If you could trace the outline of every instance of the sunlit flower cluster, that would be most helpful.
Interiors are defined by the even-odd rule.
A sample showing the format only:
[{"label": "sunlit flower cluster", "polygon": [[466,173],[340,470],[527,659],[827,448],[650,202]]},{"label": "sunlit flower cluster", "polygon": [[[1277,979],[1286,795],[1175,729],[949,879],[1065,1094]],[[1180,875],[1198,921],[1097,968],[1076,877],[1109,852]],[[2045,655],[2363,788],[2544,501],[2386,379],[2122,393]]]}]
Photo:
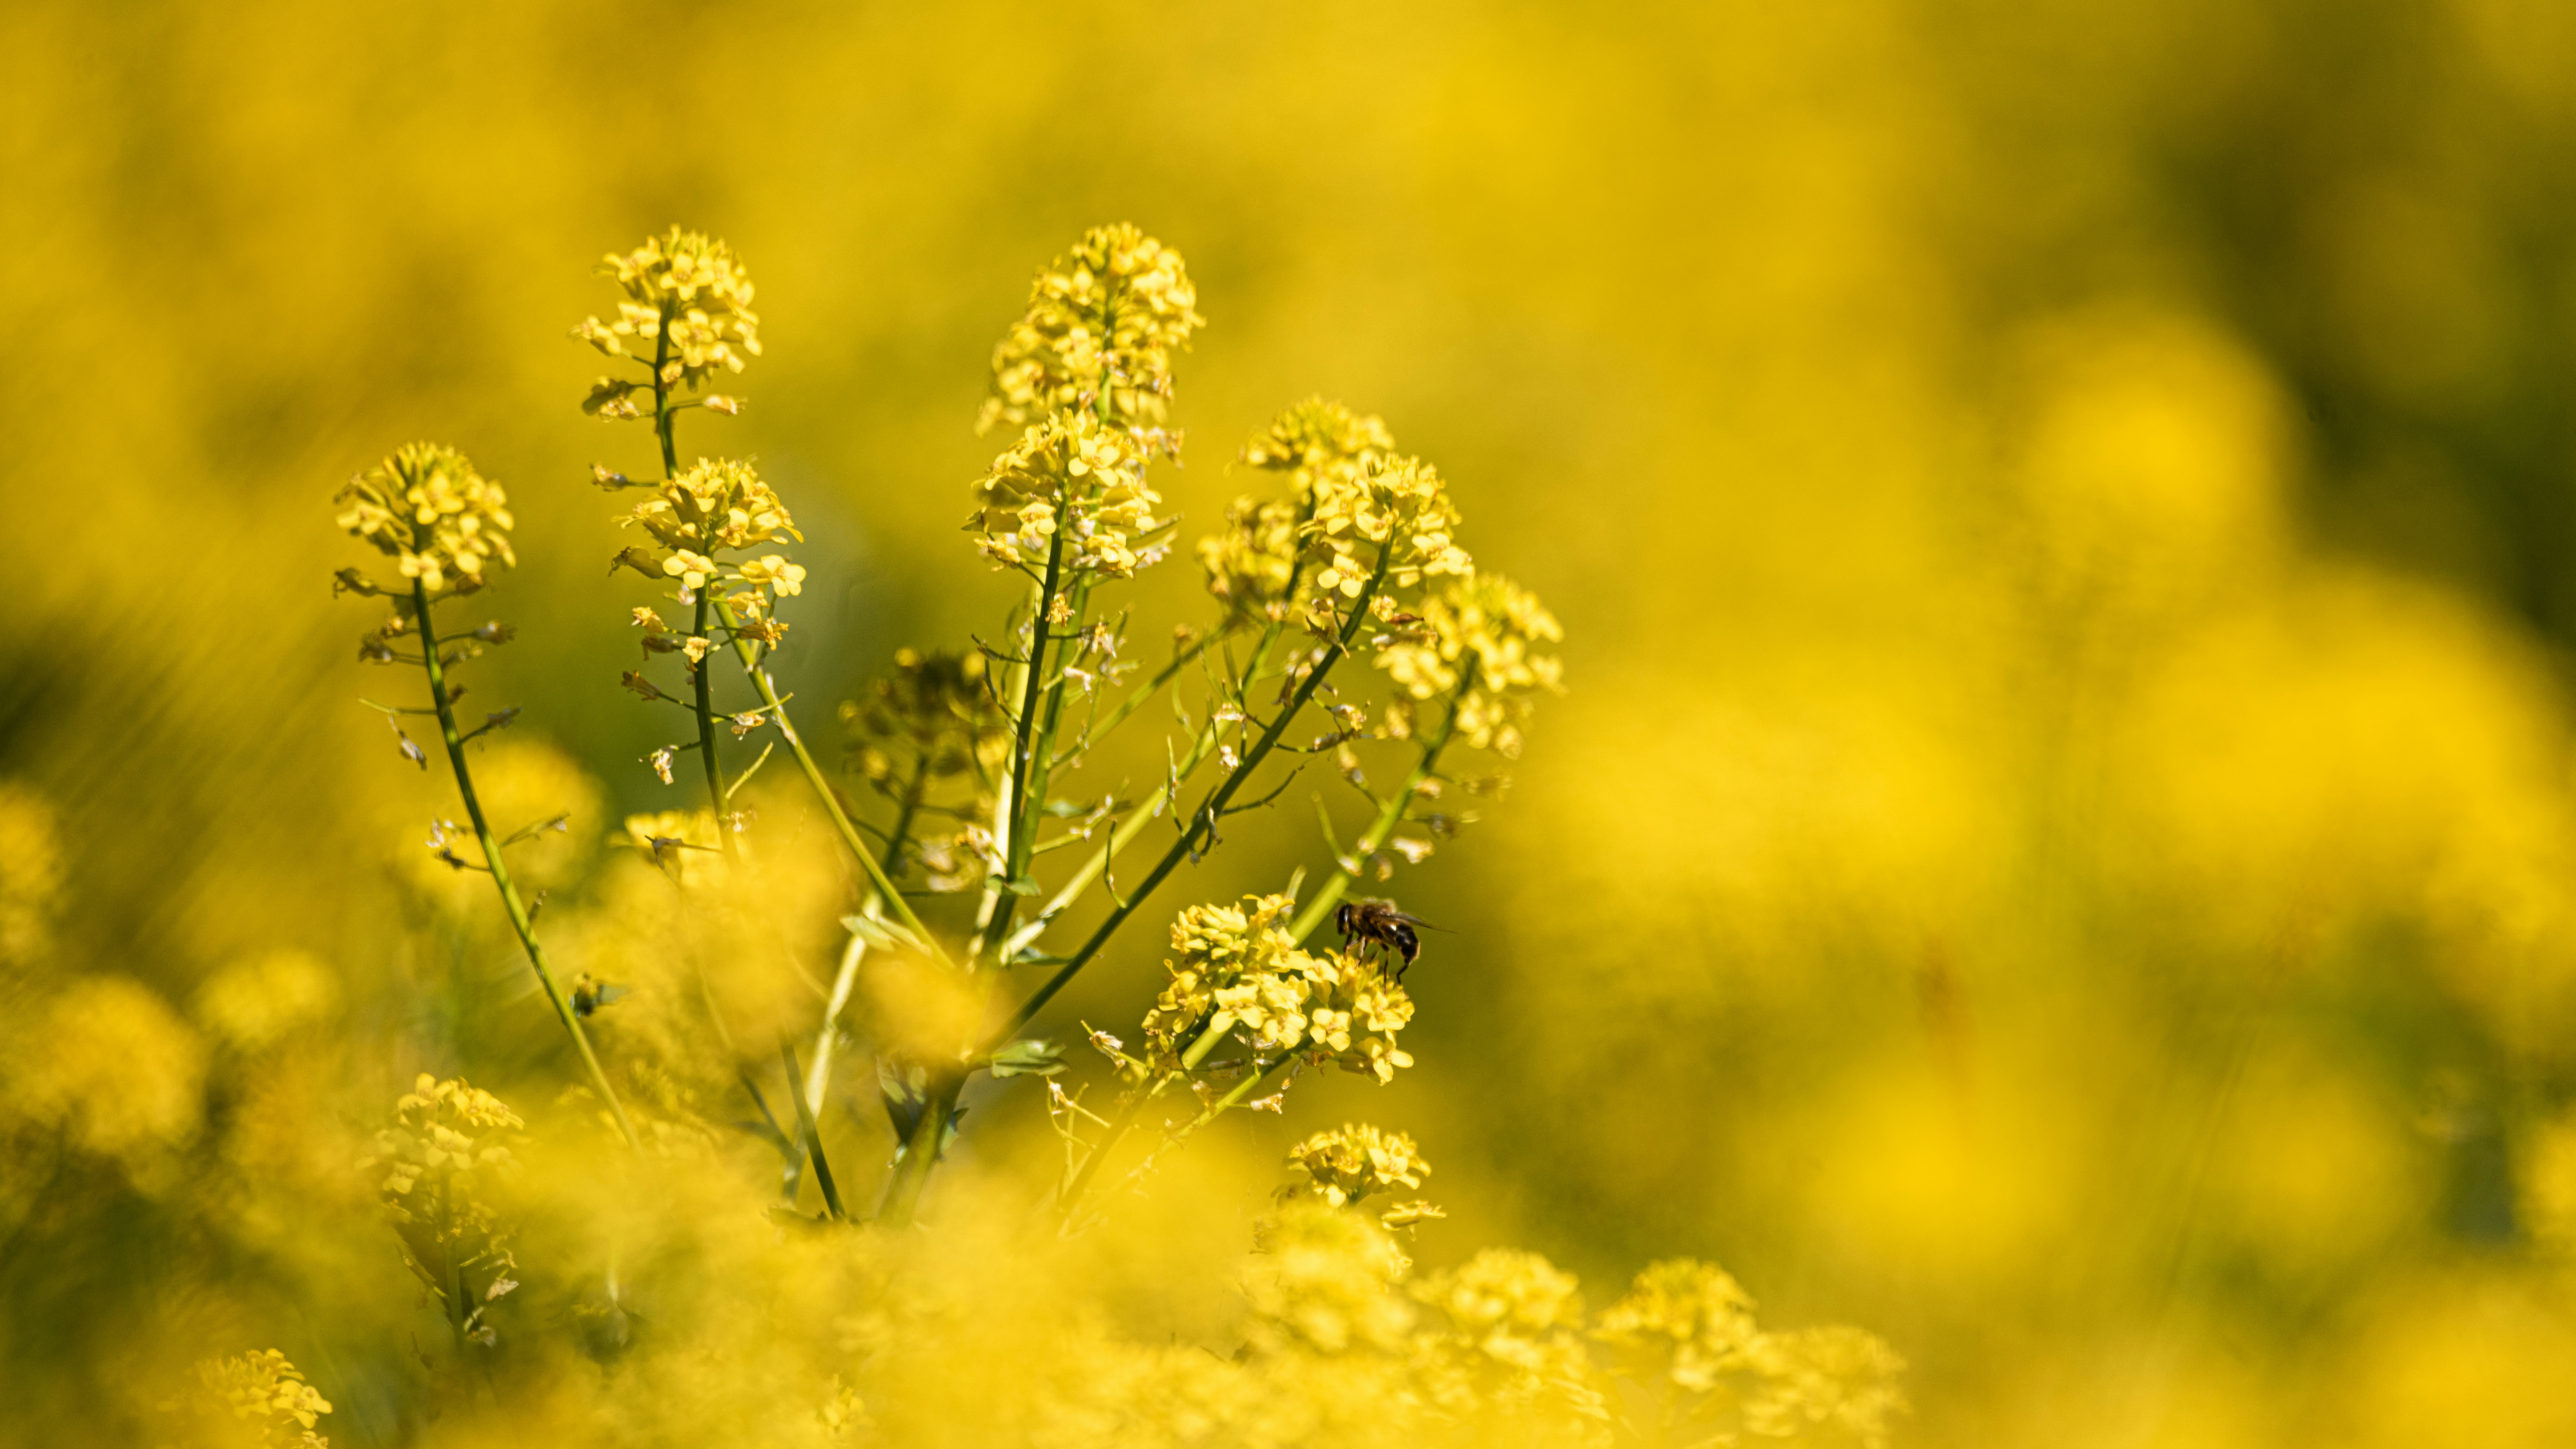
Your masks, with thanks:
[{"label": "sunlit flower cluster", "polygon": [[974,489],[976,511],[969,519],[980,552],[997,566],[1042,570],[1062,535],[1059,565],[1067,577],[1080,571],[1124,578],[1160,559],[1165,549],[1146,546],[1143,539],[1166,526],[1153,512],[1160,498],[1145,482],[1146,453],[1133,435],[1084,413],[1057,413],[1026,429],[1019,442],[999,457]]},{"label": "sunlit flower cluster", "polygon": [[1394,455],[1394,443],[1386,424],[1376,415],[1358,413],[1344,404],[1314,396],[1288,408],[1263,432],[1245,444],[1243,459],[1250,466],[1288,474],[1293,498],[1308,500],[1325,477],[1351,478]]},{"label": "sunlit flower cluster", "polygon": [[[633,359],[649,366],[664,388],[699,386],[716,367],[741,372],[748,356],[760,355],[753,285],[725,242],[674,227],[665,236],[648,239],[638,250],[604,257],[600,272],[614,277],[626,295],[613,322],[589,317],[572,332],[610,358]],[[647,417],[632,395],[651,391],[653,383],[602,377],[583,406],[588,413],[611,418]]]},{"label": "sunlit flower cluster", "polygon": [[319,1416],[333,1412],[333,1407],[305,1378],[280,1350],[272,1349],[201,1362],[195,1370],[201,1386],[220,1411],[230,1413],[249,1443],[269,1449],[327,1449],[328,1439],[315,1432]]},{"label": "sunlit flower cluster", "polygon": [[1493,748],[1507,757],[1518,756],[1522,726],[1538,692],[1562,692],[1560,659],[1541,650],[1562,640],[1562,626],[1534,595],[1498,575],[1470,571],[1420,601],[1417,621],[1389,630],[1375,662],[1392,677],[1405,707],[1454,694],[1455,738],[1475,748]]},{"label": "sunlit flower cluster", "polygon": [[514,1262],[504,1243],[511,1233],[485,1192],[517,1171],[512,1149],[525,1123],[499,1099],[459,1079],[441,1080],[422,1073],[413,1090],[397,1100],[394,1123],[376,1134],[373,1151],[358,1166],[371,1177],[397,1231],[409,1266],[447,1306],[460,1334],[489,1345],[495,1336],[483,1316],[487,1306],[517,1287]]},{"label": "sunlit flower cluster", "polygon": [[[803,539],[786,507],[749,462],[730,459],[703,459],[676,478],[664,482],[619,520],[621,526],[638,526],[651,535],[658,547],[633,546],[621,551],[614,562],[649,576],[676,581],[683,602],[693,602],[699,590],[741,585],[724,600],[737,618],[771,644],[783,638],[784,626],[767,621],[778,598],[800,594],[807,571],[776,552],[730,561],[719,556],[764,544]],[[635,620],[651,640],[668,633],[657,615],[639,610]],[[706,647],[701,644],[689,651],[693,665]],[[687,650],[687,644],[672,644],[669,650]]]},{"label": "sunlit flower cluster", "polygon": [[338,495],[338,525],[396,559],[402,585],[380,585],[353,569],[339,572],[340,588],[371,595],[384,592],[408,594],[415,579],[435,598],[470,592],[484,584],[488,568],[516,565],[507,535],[514,524],[503,488],[481,476],[464,454],[440,444],[411,443],[345,485]]},{"label": "sunlit flower cluster", "polygon": [[1416,1372],[1433,1402],[1453,1411],[1484,1405],[1598,1422],[1608,1418],[1607,1403],[1582,1337],[1584,1315],[1576,1279],[1535,1253],[1487,1248],[1466,1263],[1410,1284],[1411,1297],[1430,1311],[1415,1344]]},{"label": "sunlit flower cluster", "polygon": [[1417,459],[1397,457],[1371,462],[1353,473],[1326,470],[1318,474],[1303,532],[1318,594],[1356,599],[1376,576],[1382,596],[1419,585],[1430,576],[1469,574],[1473,562],[1452,537],[1460,519],[1435,468]]},{"label": "sunlit flower cluster", "polygon": [[1840,1326],[1780,1332],[1765,1331],[1755,1321],[1753,1300],[1730,1275],[1714,1265],[1686,1259],[1656,1262],[1639,1275],[1627,1296],[1598,1317],[1592,1337],[1623,1354],[1623,1367],[1642,1378],[1663,1380],[1694,1399],[1687,1412],[1712,1422],[1733,1418],[1756,1437],[1786,1438],[1808,1425],[1829,1426],[1865,1446],[1885,1445],[1889,1421],[1905,1407],[1896,1383],[1904,1363],[1882,1340],[1859,1329]]},{"label": "sunlit flower cluster", "polygon": [[1293,897],[1246,897],[1241,907],[1205,905],[1184,909],[1172,928],[1172,944],[1181,959],[1167,964],[1171,979],[1144,1022],[1148,1061],[1160,1072],[1181,1071],[1182,1055],[1197,1036],[1239,1029],[1257,1055],[1294,1051],[1385,1082],[1414,1059],[1397,1045],[1397,1036],[1413,1017],[1413,1002],[1377,963],[1346,954],[1314,955],[1299,949],[1284,924],[1294,908]]},{"label": "sunlit flower cluster", "polygon": [[1107,421],[1123,428],[1155,426],[1166,416],[1172,354],[1205,321],[1195,310],[1195,294],[1180,255],[1128,223],[1094,228],[1036,277],[1025,314],[1011,326],[994,350],[991,391],[978,416],[979,432],[1000,424],[1023,425],[1055,413],[1092,410],[1105,391]]},{"label": "sunlit flower cluster", "polygon": [[1410,1136],[1363,1123],[1316,1133],[1289,1150],[1286,1161],[1293,1180],[1279,1192],[1282,1198],[1314,1197],[1336,1207],[1351,1205],[1374,1195],[1391,1193],[1398,1188],[1418,1189],[1430,1170]]}]

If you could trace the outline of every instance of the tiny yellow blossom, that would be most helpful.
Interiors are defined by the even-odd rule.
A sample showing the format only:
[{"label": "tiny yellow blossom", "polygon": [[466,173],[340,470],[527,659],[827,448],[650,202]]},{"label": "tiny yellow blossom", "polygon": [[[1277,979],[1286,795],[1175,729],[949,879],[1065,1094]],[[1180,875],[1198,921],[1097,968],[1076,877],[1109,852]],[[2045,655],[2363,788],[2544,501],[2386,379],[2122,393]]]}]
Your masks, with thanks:
[{"label": "tiny yellow blossom", "polygon": [[1289,1151],[1286,1162],[1295,1180],[1277,1194],[1283,1200],[1310,1196],[1337,1208],[1354,1204],[1372,1195],[1389,1192],[1398,1187],[1419,1188],[1431,1169],[1408,1134],[1388,1132],[1371,1125],[1356,1124],[1315,1134]]},{"label": "tiny yellow blossom", "polygon": [[1146,1058],[1159,1073],[1181,1072],[1184,1052],[1200,1033],[1240,1030],[1256,1054],[1293,1052],[1386,1082],[1414,1059],[1397,1045],[1397,1037],[1414,1015],[1411,999],[1375,962],[1339,954],[1316,956],[1299,949],[1285,926],[1296,905],[1290,896],[1245,897],[1242,906],[1197,906],[1184,909],[1172,928],[1171,943],[1182,959],[1166,963],[1171,979],[1144,1020]]}]

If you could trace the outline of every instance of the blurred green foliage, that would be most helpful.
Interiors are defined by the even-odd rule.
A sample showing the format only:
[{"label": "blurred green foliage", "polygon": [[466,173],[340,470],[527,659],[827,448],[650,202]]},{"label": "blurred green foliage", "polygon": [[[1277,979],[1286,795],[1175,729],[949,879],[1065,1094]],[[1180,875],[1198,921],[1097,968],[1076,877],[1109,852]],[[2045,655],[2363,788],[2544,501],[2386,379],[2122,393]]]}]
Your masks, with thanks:
[{"label": "blurred green foliage", "polygon": [[[1198,521],[1236,492],[1220,461],[1280,404],[1316,388],[1379,412],[1451,478],[1476,542],[1566,619],[1570,698],[1542,712],[1517,786],[1404,903],[1457,928],[1415,971],[1417,1071],[1367,1109],[1420,1139],[1453,1217],[1420,1237],[1426,1264],[1518,1241],[1607,1288],[1663,1253],[1722,1259],[1775,1319],[1865,1323],[1910,1359],[1914,1444],[2561,1444],[2576,1434],[2569,1252],[2576,1198],[2576,809],[2561,647],[2576,627],[2575,11],[2547,0],[2217,0],[1579,6],[90,5],[21,0],[0,11],[0,105],[15,282],[0,303],[0,490],[24,554],[0,658],[0,772],[60,821],[62,912],[43,957],[88,983],[9,1030],[151,1047],[154,1088],[11,1069],[108,1166],[8,1173],[0,1332],[14,1443],[109,1442],[138,1342],[188,1358],[286,1343],[360,1445],[373,1438],[330,1295],[405,1288],[389,1246],[191,1229],[148,1145],[222,1134],[244,1104],[197,1094],[211,1042],[262,1040],[268,999],[332,1026],[284,1085],[360,1121],[470,1038],[492,1075],[534,1071],[554,1042],[538,1001],[439,1023],[412,988],[453,940],[396,884],[431,809],[356,695],[330,490],[404,438],[453,440],[512,490],[523,566],[490,599],[523,633],[476,684],[607,782],[582,825],[661,800],[637,757],[661,741],[615,677],[632,641],[599,567],[617,541],[588,469],[612,444],[575,406],[595,366],[563,331],[599,304],[590,259],[676,221],[722,233],[757,270],[767,353],[734,436],[796,507],[812,571],[781,680],[809,700],[852,698],[901,645],[953,644],[1009,601],[961,533],[987,352],[1037,263],[1091,222],[1130,218],[1187,252],[1211,325],[1180,365],[1195,464],[1168,491]],[[1093,972],[1060,1013],[1132,1019],[1155,984],[1146,958]],[[1277,876],[1297,824],[1265,848],[1188,888],[1213,901]]]}]

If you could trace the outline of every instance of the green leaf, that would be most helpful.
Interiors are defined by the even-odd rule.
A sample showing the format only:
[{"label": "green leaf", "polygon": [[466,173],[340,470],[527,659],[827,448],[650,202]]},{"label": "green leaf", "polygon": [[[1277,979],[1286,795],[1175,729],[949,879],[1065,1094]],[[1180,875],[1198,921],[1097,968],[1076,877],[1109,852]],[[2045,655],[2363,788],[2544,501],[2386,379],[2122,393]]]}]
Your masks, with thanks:
[{"label": "green leaf", "polygon": [[1040,894],[1042,887],[1034,877],[1022,876],[1005,881],[1001,885],[1001,889],[1013,894],[1023,896],[1034,896]]},{"label": "green leaf", "polygon": [[1061,1044],[1037,1039],[1023,1039],[997,1049],[987,1063],[988,1069],[996,1079],[1022,1075],[1050,1076],[1064,1069]]}]

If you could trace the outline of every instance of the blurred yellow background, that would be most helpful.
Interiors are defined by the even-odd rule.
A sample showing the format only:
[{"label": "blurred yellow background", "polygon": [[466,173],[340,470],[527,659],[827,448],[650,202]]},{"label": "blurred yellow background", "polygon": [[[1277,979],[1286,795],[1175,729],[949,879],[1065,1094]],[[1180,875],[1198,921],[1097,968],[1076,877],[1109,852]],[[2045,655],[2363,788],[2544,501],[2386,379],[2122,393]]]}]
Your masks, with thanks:
[{"label": "blurred yellow background", "polygon": [[[0,640],[0,774],[61,822],[61,969],[109,979],[47,1030],[143,1015],[164,1066],[261,1031],[259,1002],[336,1021],[347,1046],[308,1075],[333,1101],[387,1102],[425,1061],[407,897],[387,867],[434,804],[355,696],[388,687],[350,660],[374,610],[330,598],[332,489],[404,439],[452,441],[511,489],[522,565],[487,599],[523,631],[474,684],[604,782],[588,827],[669,801],[634,759],[661,740],[615,676],[633,649],[592,464],[641,452],[575,407],[597,361],[564,333],[606,302],[592,262],[675,221],[727,237],[758,279],[766,352],[718,446],[756,454],[811,540],[783,679],[823,722],[903,645],[958,644],[1013,598],[960,534],[988,352],[1038,266],[1091,223],[1130,219],[1186,254],[1210,323],[1179,370],[1191,461],[1166,492],[1200,524],[1244,485],[1224,462],[1279,406],[1315,390],[1376,412],[1451,478],[1476,558],[1533,586],[1566,622],[1569,695],[1542,708],[1512,794],[1401,886],[1407,907],[1450,927],[1415,973],[1417,1069],[1386,1090],[1339,1083],[1238,1134],[1260,1151],[1358,1111],[1419,1137],[1453,1217],[1420,1237],[1426,1264],[1502,1241],[1542,1250],[1603,1297],[1655,1255],[1723,1261],[1779,1322],[1859,1322],[1908,1357],[1912,1445],[2546,1445],[2576,1443],[2576,815],[2565,655],[2576,609],[2576,9],[2548,0],[2084,0],[1662,5],[13,4],[0,9],[0,176],[10,199],[0,469],[20,594]],[[93,1187],[13,1176],[0,1269],[6,1442],[68,1443],[85,1398],[118,1395],[117,1346],[171,1315],[174,1261],[257,1284],[285,1249],[172,1227],[175,1185],[147,1166]],[[167,1102],[66,1079],[104,1145],[221,1130],[184,1071]],[[1271,883],[1306,842],[1297,810],[1176,888],[1169,907]],[[1133,1020],[1156,984],[1150,943],[1096,970],[1060,1015]],[[554,1028],[523,998],[491,1030],[534,1056]],[[1180,563],[1138,586],[1160,618],[1196,607]],[[330,1425],[339,1444],[380,1444],[362,1403]]]}]

